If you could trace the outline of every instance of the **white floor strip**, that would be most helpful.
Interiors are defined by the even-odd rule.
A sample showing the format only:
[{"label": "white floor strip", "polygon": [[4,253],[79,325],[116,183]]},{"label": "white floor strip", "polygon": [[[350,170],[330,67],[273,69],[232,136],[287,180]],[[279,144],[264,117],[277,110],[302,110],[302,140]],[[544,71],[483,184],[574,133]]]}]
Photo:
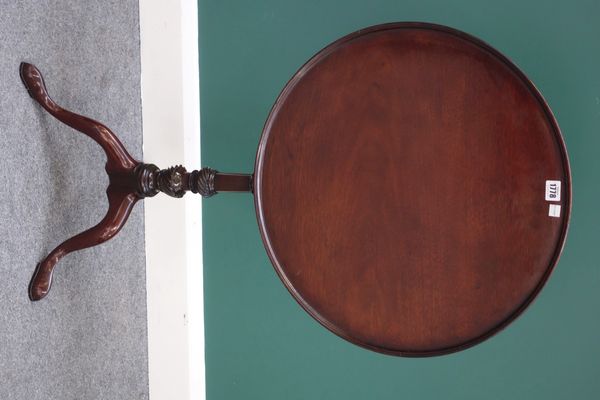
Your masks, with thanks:
[{"label": "white floor strip", "polygon": [[[203,290],[201,211],[201,198],[197,195],[187,194],[182,201],[160,194],[144,202],[145,216],[149,365],[150,400],[196,400],[205,398]],[[175,0],[171,1],[140,1],[141,58],[144,160],[164,168],[182,163],[189,170],[200,168],[200,130],[197,2],[193,0]]]}]

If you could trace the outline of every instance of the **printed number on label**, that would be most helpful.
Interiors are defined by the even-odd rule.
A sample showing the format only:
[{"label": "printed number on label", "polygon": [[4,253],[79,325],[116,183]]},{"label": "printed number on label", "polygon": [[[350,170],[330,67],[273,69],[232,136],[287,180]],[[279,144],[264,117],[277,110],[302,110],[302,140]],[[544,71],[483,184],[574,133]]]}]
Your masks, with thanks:
[{"label": "printed number on label", "polygon": [[548,201],[560,201],[561,197],[561,181],[551,180],[547,180],[546,183],[545,196],[545,200]]}]

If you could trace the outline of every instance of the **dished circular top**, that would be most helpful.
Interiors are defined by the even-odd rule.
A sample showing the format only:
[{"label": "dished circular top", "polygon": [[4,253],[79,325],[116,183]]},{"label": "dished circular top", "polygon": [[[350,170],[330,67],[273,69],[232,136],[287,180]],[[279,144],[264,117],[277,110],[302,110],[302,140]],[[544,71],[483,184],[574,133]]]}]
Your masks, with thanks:
[{"label": "dished circular top", "polygon": [[255,202],[261,235],[270,258],[281,280],[304,309],[331,331],[361,346],[391,354],[413,356],[441,354],[468,347],[492,335],[519,315],[538,293],[558,259],[565,237],[570,209],[570,176],[566,152],[558,127],[546,103],[530,81],[508,59],[478,39],[446,27],[421,23],[398,23],[372,27],[346,36],[318,53],[296,73],[280,95],[269,116],[261,138],[255,170]]}]

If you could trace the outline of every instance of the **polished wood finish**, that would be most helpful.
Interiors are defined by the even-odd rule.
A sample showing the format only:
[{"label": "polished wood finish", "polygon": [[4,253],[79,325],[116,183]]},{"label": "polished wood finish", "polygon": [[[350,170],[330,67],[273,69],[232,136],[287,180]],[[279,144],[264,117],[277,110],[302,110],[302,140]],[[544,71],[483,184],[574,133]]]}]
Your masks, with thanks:
[{"label": "polished wood finish", "polygon": [[[496,50],[469,35],[441,26],[418,23],[403,23],[378,26],[356,32],[322,50],[296,73],[279,96],[268,118],[260,141],[255,170],[255,202],[261,235],[277,274],[301,306],[324,326],[345,339],[375,351],[404,356],[430,356],[461,350],[484,340],[508,324],[528,306],[544,284],[557,261],[565,239],[571,204],[571,182],[567,156],[557,123],[539,92],[518,68]],[[561,181],[560,201],[545,201],[546,180]],[[558,217],[549,216],[549,206],[562,206]]]},{"label": "polished wood finish", "polygon": [[102,124],[89,118],[76,114],[61,107],[52,100],[47,92],[41,72],[32,64],[20,63],[20,75],[31,97],[49,113],[60,121],[90,137],[102,147],[106,154],[107,160],[105,168],[109,178],[109,184],[106,191],[108,198],[109,208],[105,217],[95,226],[61,243],[43,260],[37,265],[29,286],[29,298],[34,301],[44,298],[50,290],[54,268],[60,259],[71,252],[100,244],[114,237],[127,221],[133,207],[138,200],[156,195],[159,191],[174,197],[182,197],[188,190],[206,197],[212,196],[218,192],[235,191],[251,191],[252,175],[224,174],[208,168],[188,173],[184,167],[178,166],[163,170],[152,164],[145,164],[134,159],[111,130]]},{"label": "polished wood finish", "polygon": [[253,176],[250,174],[229,174],[217,173],[215,177],[215,189],[218,193],[220,191],[235,192],[253,192]]}]

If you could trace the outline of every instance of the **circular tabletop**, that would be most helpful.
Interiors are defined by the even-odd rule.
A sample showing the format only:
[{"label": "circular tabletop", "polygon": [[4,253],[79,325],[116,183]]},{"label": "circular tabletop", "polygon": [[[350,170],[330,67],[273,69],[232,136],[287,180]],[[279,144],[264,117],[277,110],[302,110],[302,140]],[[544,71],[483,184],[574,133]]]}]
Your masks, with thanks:
[{"label": "circular tabletop", "polygon": [[350,34],[319,52],[294,75],[277,100],[266,122],[258,151],[255,172],[255,202],[260,230],[268,255],[285,286],[305,310],[327,328],[347,340],[373,350],[395,355],[420,356],[442,354],[466,348],[491,336],[518,316],[539,292],[556,263],[564,243],[570,211],[571,185],[567,155],[556,121],[540,93],[515,65],[488,45],[464,33],[442,26],[419,23],[399,23],[376,26]]}]

